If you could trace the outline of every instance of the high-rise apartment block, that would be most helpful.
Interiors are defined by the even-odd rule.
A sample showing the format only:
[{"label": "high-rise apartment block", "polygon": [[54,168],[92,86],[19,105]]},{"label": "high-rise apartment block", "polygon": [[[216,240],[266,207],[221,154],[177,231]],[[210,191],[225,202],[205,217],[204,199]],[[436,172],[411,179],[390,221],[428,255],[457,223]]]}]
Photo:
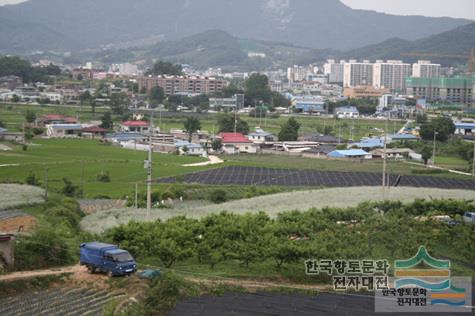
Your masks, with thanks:
[{"label": "high-rise apartment block", "polygon": [[411,77],[412,71],[412,66],[399,60],[389,60],[385,62],[380,60],[373,64],[373,86],[377,88],[387,88],[395,92],[402,92],[405,90],[405,86],[406,78]]},{"label": "high-rise apartment block", "polygon": [[334,61],[336,60],[330,59],[324,65],[324,74],[329,77],[328,78],[328,82],[331,83],[343,83],[344,79],[344,66],[345,62],[346,61],[342,60],[339,62]]},{"label": "high-rise apartment block", "polygon": [[351,60],[344,64],[344,77],[343,83],[344,87],[351,87],[373,85],[373,64],[366,60],[362,62],[358,62],[355,60]]},{"label": "high-rise apartment block", "polygon": [[429,61],[423,60],[421,60],[417,63],[413,64],[412,73],[412,77],[423,78],[436,78],[440,77],[441,68],[441,64],[434,64]]},{"label": "high-rise apartment block", "polygon": [[138,78],[139,91],[149,91],[154,87],[158,86],[162,88],[167,96],[178,94],[186,94],[190,95],[205,94],[220,92],[227,86],[228,81],[211,77],[185,76],[164,76],[146,76]]}]

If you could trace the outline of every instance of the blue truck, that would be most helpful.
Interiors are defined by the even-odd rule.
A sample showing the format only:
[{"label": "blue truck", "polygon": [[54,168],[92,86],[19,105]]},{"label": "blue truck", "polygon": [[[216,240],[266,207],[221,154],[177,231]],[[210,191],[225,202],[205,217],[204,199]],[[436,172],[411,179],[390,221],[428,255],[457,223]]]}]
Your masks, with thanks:
[{"label": "blue truck", "polygon": [[87,243],[80,244],[80,264],[86,266],[91,273],[98,272],[104,272],[111,276],[121,276],[133,274],[137,271],[137,265],[133,257],[125,250],[120,249],[115,245],[98,242],[91,242]]}]

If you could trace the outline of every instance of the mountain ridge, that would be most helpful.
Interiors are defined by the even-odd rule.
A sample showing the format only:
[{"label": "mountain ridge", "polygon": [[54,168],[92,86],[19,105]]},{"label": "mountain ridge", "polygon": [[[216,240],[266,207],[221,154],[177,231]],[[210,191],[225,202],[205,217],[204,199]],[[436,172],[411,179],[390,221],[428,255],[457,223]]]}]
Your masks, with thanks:
[{"label": "mountain ridge", "polygon": [[[94,48],[109,44],[160,35],[169,40],[178,39],[211,29],[220,29],[240,38],[254,38],[260,40],[287,42],[297,45],[319,48],[349,49],[380,42],[391,37],[399,37],[410,40],[436,34],[469,23],[469,20],[448,18],[434,18],[415,16],[397,16],[365,10],[354,10],[337,0],[204,0],[198,1],[182,0],[95,0],[31,0],[20,4],[0,7],[0,20],[11,20],[17,22],[17,27],[13,28],[7,25],[0,29],[0,38],[6,40],[0,43],[0,51],[8,51],[10,47],[17,47],[17,51],[33,51],[50,46],[66,50]],[[20,47],[11,44],[14,39],[7,39],[14,30],[16,37],[32,39]],[[44,33],[39,37],[45,40],[35,40],[37,29]],[[38,25],[28,30],[20,25]]]}]

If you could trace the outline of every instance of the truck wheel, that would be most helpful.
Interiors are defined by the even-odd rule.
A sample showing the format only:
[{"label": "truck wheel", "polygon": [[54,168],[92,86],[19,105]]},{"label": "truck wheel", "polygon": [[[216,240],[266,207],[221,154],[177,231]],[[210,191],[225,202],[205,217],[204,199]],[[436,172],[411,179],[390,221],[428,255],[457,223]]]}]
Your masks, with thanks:
[{"label": "truck wheel", "polygon": [[89,273],[92,274],[95,272],[95,268],[90,266],[87,267]]}]

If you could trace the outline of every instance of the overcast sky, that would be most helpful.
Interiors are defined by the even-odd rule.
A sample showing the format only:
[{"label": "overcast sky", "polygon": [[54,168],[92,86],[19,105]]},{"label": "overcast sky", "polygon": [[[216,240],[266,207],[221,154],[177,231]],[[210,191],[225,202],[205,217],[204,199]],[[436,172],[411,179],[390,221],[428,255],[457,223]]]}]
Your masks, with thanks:
[{"label": "overcast sky", "polygon": [[[475,0],[341,0],[351,7],[359,9],[366,9],[395,14],[410,15],[443,16],[447,16],[465,18],[475,20]],[[16,3],[24,1],[25,0],[0,0],[0,5]],[[319,1],[317,0],[307,0],[310,1]]]},{"label": "overcast sky", "polygon": [[343,0],[341,1],[353,8],[362,9],[366,9],[395,14],[408,15],[443,16],[446,16],[464,18],[475,20],[475,0]]}]

